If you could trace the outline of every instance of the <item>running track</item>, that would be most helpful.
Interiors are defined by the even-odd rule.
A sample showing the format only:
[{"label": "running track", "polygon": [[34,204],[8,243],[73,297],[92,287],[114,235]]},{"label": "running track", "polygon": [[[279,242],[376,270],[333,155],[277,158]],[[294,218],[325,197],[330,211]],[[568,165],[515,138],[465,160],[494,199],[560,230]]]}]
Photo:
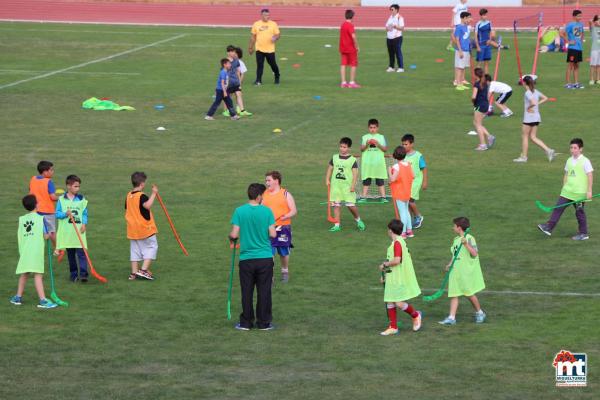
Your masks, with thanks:
[{"label": "running track", "polygon": [[[259,16],[260,6],[221,6],[213,5],[137,3],[91,2],[67,0],[0,0],[0,21],[66,22],[77,23],[206,26],[236,26],[249,27]],[[283,6],[271,7],[271,17],[283,27],[337,28],[343,20],[343,7]],[[544,11],[544,25],[559,25],[563,23],[563,7],[540,7],[496,8],[490,7],[490,15],[497,29],[511,28],[515,16],[524,17]],[[450,7],[402,7],[401,12],[409,29],[447,29],[450,21]],[[388,15],[388,8],[372,7],[358,7],[354,22],[358,28],[382,28]],[[600,12],[600,7],[582,7],[586,21],[592,15]],[[477,16],[478,8],[471,8],[472,15]]]}]

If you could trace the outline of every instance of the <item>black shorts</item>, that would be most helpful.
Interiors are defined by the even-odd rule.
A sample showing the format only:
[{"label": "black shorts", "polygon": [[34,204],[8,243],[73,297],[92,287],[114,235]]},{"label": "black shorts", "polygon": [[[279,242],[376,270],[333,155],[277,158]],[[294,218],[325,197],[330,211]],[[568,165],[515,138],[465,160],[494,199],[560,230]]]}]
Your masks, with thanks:
[{"label": "black shorts", "polygon": [[583,61],[582,54],[582,50],[568,49],[567,58],[567,62],[570,63],[578,63]]},{"label": "black shorts", "polygon": [[540,122],[523,122],[523,125],[531,126],[531,127],[535,126],[539,126]]},{"label": "black shorts", "polygon": [[474,111],[485,114],[488,113],[489,109],[489,102],[481,102],[483,103],[476,104],[474,108]]},{"label": "black shorts", "polygon": [[[384,179],[375,178],[375,182],[377,186],[384,186]],[[370,186],[372,182],[372,178],[368,178],[363,180],[363,186]]]},{"label": "black shorts", "polygon": [[229,94],[237,92],[241,92],[241,90],[240,85],[233,85],[235,86],[231,86],[227,87],[227,93]]},{"label": "black shorts", "polygon": [[512,95],[512,91],[511,91],[504,93],[499,96],[498,97],[496,100],[499,104],[505,104],[511,96]]}]

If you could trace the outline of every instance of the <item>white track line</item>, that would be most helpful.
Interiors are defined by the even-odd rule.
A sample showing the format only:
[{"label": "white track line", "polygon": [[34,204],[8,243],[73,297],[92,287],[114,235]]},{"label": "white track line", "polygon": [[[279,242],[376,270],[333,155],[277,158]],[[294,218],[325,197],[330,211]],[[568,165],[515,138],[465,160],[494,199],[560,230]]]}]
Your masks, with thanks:
[{"label": "white track line", "polygon": [[[119,75],[134,76],[138,76],[142,74],[138,73],[118,72],[83,72],[80,71],[76,72],[63,72],[66,74],[72,74],[95,75]],[[39,71],[27,70],[5,69],[0,69],[0,74],[33,74],[46,73],[50,71]]]},{"label": "white track line", "polygon": [[0,89],[3,89],[15,86],[35,80],[41,79],[83,67],[93,64],[113,59],[125,55],[129,54],[167,42],[179,39],[188,35],[186,34],[181,34],[169,38],[134,48],[128,50],[87,62],[39,75],[0,86]]},{"label": "white track line", "polygon": [[[499,291],[491,290],[484,289],[484,291],[480,292],[481,294],[504,295],[531,296],[538,296],[571,297],[600,297],[600,293],[589,293],[567,292],[550,292],[546,291],[542,292],[534,291],[519,291],[503,290]],[[426,288],[421,290],[425,292],[435,292],[439,289]],[[372,290],[381,290],[382,286],[373,286],[369,288]]]}]

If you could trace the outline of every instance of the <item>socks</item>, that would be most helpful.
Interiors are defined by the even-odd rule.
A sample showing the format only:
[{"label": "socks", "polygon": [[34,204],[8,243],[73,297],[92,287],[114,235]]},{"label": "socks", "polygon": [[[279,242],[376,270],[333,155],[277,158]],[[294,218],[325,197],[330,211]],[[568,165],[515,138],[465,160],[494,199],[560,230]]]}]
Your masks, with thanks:
[{"label": "socks", "polygon": [[361,220],[360,216],[359,218],[355,219],[355,223],[356,221],[357,223],[361,221]]},{"label": "socks", "polygon": [[403,307],[403,311],[408,314],[413,318],[415,318],[419,315],[417,311],[411,305],[407,303],[405,303],[405,307]]},{"label": "socks", "polygon": [[289,272],[287,268],[285,269],[282,268],[281,271],[281,273],[288,273]]},{"label": "socks", "polygon": [[387,312],[390,323],[390,327],[394,329],[397,329],[397,314],[395,305],[392,304],[392,308],[390,308],[390,305],[388,305]]}]

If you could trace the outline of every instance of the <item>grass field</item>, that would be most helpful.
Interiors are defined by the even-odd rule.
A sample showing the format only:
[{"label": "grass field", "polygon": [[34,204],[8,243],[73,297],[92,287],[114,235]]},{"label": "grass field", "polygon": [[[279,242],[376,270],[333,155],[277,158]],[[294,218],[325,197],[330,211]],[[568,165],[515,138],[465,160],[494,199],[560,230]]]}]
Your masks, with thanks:
[{"label": "grass field", "polygon": [[[211,123],[202,119],[212,100],[219,61],[229,43],[247,46],[248,30],[229,29],[61,25],[1,23],[0,86],[183,35],[176,39],[58,74],[0,89],[2,148],[0,184],[0,247],[3,257],[0,324],[0,398],[73,399],[227,399],[378,399],[406,396],[417,399],[524,399],[593,398],[600,387],[595,365],[600,356],[598,330],[600,285],[597,278],[599,209],[595,204],[586,205],[591,237],[586,243],[570,240],[578,227],[570,209],[549,239],[535,228],[548,216],[535,208],[534,199],[552,205],[559,193],[570,138],[583,137],[587,157],[600,164],[600,140],[596,132],[599,88],[571,91],[563,90],[564,55],[541,54],[538,89],[558,101],[543,105],[540,137],[562,154],[550,165],[539,148],[530,148],[530,163],[516,166],[511,160],[519,155],[523,92],[517,85],[509,104],[516,114],[511,119],[490,118],[484,123],[497,138],[496,148],[483,153],[473,151],[477,140],[464,134],[472,128],[470,94],[452,90],[452,54],[446,51],[446,33],[407,32],[404,44],[407,73],[386,75],[385,36],[380,32],[359,31],[361,90],[338,89],[337,31],[285,29],[278,47],[283,84],[274,87],[267,67],[263,87],[250,87],[256,63],[249,57],[245,101],[255,116],[234,122],[222,117]],[[387,248],[386,224],[393,215],[391,206],[370,205],[359,208],[368,230],[358,233],[344,212],[342,233],[330,234],[326,219],[324,173],[340,137],[348,135],[358,142],[369,118],[378,118],[389,143],[396,146],[405,132],[412,132],[429,165],[430,187],[419,202],[426,221],[409,244],[421,288],[435,288],[441,280],[441,269],[449,259],[453,217],[466,214],[472,221],[488,290],[479,297],[490,319],[480,327],[472,324],[470,306],[462,300],[456,327],[443,327],[436,323],[447,314],[448,300],[414,304],[425,313],[423,331],[413,334],[403,313],[401,335],[382,339],[378,334],[386,325],[377,268]],[[54,161],[58,185],[72,172],[83,178],[82,191],[90,200],[88,237],[92,261],[109,283],[69,284],[66,261],[58,267],[58,293],[72,306],[50,311],[36,310],[33,286],[27,286],[24,305],[16,308],[7,303],[16,286],[16,220],[23,212],[20,202],[39,159]],[[289,285],[274,285],[274,321],[278,329],[271,332],[237,332],[226,318],[226,294],[230,255],[226,241],[232,209],[246,201],[245,187],[271,169],[280,170],[298,205]],[[129,248],[123,216],[124,195],[130,190],[129,175],[143,169],[158,186],[191,256],[183,257],[159,208],[155,206],[160,246],[154,282],[127,281]],[[552,357],[562,349],[587,353],[591,366],[587,388],[555,389]],[[95,95],[136,107],[137,112],[97,112],[81,110],[81,101]],[[514,85],[517,76],[513,50],[508,50],[501,65],[500,80]],[[239,290],[235,282],[233,315],[239,312]],[[522,46],[531,53],[534,42],[530,36]],[[501,292],[549,292],[545,295],[509,294]],[[588,65],[582,67],[583,82],[587,82]],[[562,292],[578,292],[588,296],[564,296]],[[162,112],[152,108],[158,102],[167,106]]]}]

